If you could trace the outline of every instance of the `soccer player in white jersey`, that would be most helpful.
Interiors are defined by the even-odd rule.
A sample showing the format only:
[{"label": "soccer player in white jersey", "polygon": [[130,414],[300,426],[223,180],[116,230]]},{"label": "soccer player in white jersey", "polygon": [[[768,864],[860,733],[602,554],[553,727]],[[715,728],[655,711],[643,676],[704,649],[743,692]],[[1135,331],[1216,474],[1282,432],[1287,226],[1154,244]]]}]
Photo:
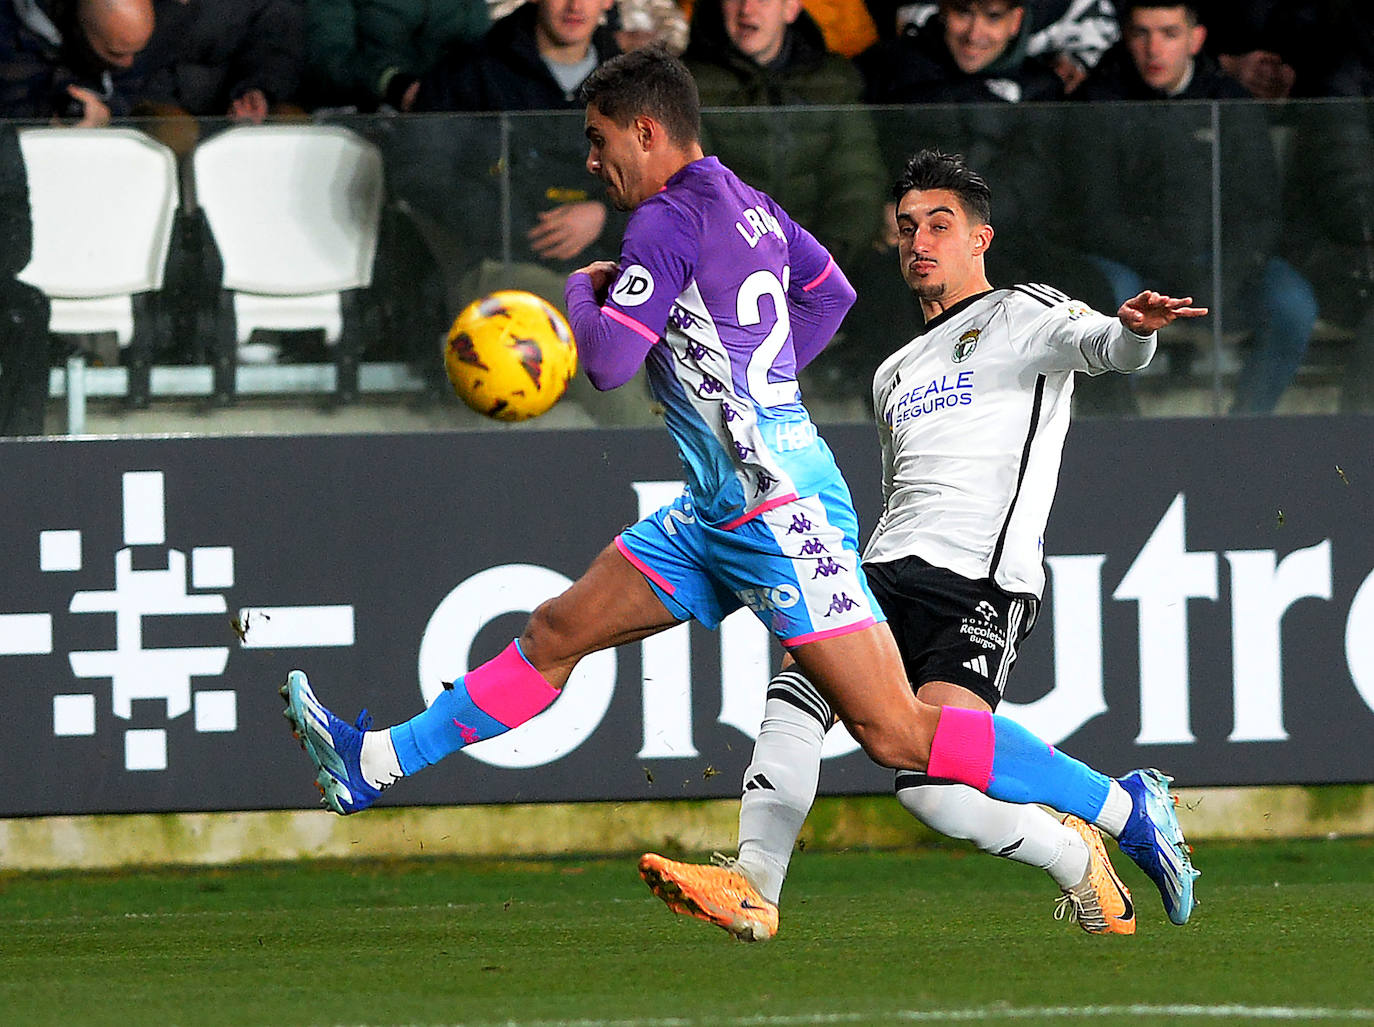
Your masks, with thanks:
[{"label": "soccer player in white jersey", "polygon": [[[580,658],[696,619],[709,626],[748,605],[771,630],[873,760],[885,766],[951,776],[1005,799],[1041,802],[1099,824],[1153,865],[1162,863],[1190,883],[1192,873],[1176,817],[1159,782],[1107,778],[1001,717],[922,702],[911,691],[895,643],[858,565],[857,522],[846,485],[801,402],[795,374],[827,343],[855,296],[830,255],[776,204],[701,150],[697,89],[684,65],[659,47],[608,60],[583,83],[589,172],[604,182],[612,204],[631,212],[618,262],[598,261],[570,275],[565,293],[582,366],[597,388],[618,387],[643,363],[681,457],[688,487],[680,499],[621,533],[567,591],[535,609],[521,634],[502,653],[452,682],[424,712],[387,730],[369,731],[363,716],[352,726],[323,707],[298,669],[282,685],[287,717],[313,764],[327,806],[342,814],[366,809],[391,784],[468,745],[526,722],[554,701]],[[744,878],[723,870],[712,882],[750,933],[776,930],[776,909],[734,889]],[[1142,314],[1148,332],[1173,316],[1157,303]],[[640,873],[655,878],[655,860],[646,856]]]},{"label": "soccer player in white jersey", "polygon": [[[1042,536],[1055,490],[1075,373],[1130,372],[1146,366],[1154,352],[1156,319],[1203,315],[1190,301],[1142,292],[1109,318],[1043,284],[993,290],[984,271],[984,256],[993,239],[990,189],[959,157],[924,150],[911,159],[895,187],[901,272],[922,303],[926,323],[921,333],[890,356],[875,373],[872,398],[882,444],[884,510],[863,555],[870,586],[891,624],[911,685],[924,703],[991,712],[999,703],[1019,645],[1033,624],[1043,589]],[[1059,909],[1091,933],[1134,933],[1135,915],[1128,891],[1116,876],[1095,827],[1074,816],[1062,823],[1039,806],[998,801],[950,778],[905,769],[896,774],[897,798],[922,822],[948,836],[970,840],[984,851],[1045,869],[1064,892]],[[743,785],[738,859],[731,866],[776,907],[795,840],[816,794],[823,737],[834,721],[830,706],[798,667],[787,667],[768,686],[764,722]],[[1167,868],[1154,877],[1172,921],[1186,923],[1193,902],[1180,899]],[[676,863],[667,869],[691,898],[700,867]]]}]

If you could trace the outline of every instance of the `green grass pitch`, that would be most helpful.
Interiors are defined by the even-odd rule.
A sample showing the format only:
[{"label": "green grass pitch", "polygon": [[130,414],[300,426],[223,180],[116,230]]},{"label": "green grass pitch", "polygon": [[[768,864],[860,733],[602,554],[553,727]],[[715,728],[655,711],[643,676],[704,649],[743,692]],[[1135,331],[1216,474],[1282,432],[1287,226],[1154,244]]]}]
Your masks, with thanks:
[{"label": "green grass pitch", "polygon": [[1205,845],[1198,850],[1200,907],[1184,929],[1168,924],[1152,886],[1131,866],[1118,865],[1138,904],[1136,936],[1095,938],[1050,917],[1057,892],[1041,873],[949,846],[901,853],[798,853],[776,941],[742,945],[710,925],[672,915],[642,887],[630,858],[492,864],[450,860],[391,863],[306,863],[184,871],[0,876],[0,1023],[73,1025],[434,1024],[534,1027],[610,1024],[620,1027],[788,1027],[813,1024],[1008,1023],[1238,1024],[1243,1023],[1374,1023],[1374,839]]}]

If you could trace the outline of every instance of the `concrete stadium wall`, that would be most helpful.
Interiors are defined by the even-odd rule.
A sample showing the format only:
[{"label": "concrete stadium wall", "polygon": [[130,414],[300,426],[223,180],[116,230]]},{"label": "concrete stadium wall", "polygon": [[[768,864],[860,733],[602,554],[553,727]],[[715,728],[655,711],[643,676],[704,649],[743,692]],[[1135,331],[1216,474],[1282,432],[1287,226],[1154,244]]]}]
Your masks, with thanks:
[{"label": "concrete stadium wall", "polygon": [[[526,858],[628,853],[651,849],[671,852],[734,851],[738,805],[736,800],[692,800],[672,802],[586,803],[444,807],[381,808],[345,819],[322,811],[295,811],[31,817],[0,820],[0,871],[17,872],[112,869],[156,865],[212,865],[305,859],[396,858],[421,857]],[[1374,836],[1374,785],[1180,789],[1183,828],[1193,842],[1337,836]],[[806,848],[829,850],[857,847],[900,849],[924,844],[937,837],[911,819],[890,797],[821,797],[801,835]]]}]

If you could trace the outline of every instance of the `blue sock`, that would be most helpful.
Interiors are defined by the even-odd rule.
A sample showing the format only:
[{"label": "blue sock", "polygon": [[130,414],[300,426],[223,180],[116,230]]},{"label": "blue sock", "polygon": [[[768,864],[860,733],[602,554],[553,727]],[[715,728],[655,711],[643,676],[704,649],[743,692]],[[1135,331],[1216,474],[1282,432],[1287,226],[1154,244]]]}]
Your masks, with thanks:
[{"label": "blue sock", "polygon": [[460,678],[441,692],[427,709],[409,720],[390,729],[390,736],[402,770],[407,776],[414,773],[471,743],[502,734],[510,728],[479,708],[473,701],[465,684],[465,678]]},{"label": "blue sock", "polygon": [[993,798],[1015,803],[1043,803],[1065,813],[1072,813],[1091,823],[1095,822],[1105,803],[1110,789],[1111,779],[1058,750],[1007,717],[993,715],[995,744],[991,775],[986,791]]}]

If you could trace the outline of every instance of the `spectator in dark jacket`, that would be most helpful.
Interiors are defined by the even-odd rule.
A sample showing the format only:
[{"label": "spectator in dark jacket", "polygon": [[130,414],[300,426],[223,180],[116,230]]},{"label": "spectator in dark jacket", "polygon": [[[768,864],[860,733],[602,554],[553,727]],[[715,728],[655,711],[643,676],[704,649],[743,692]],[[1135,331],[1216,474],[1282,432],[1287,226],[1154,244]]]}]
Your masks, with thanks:
[{"label": "spectator in dark jacket", "polygon": [[355,106],[372,111],[384,102],[399,110],[410,87],[437,64],[447,49],[479,41],[491,26],[486,0],[306,0],[307,18],[306,50],[309,87],[313,100],[327,107]]},{"label": "spectator in dark jacket", "polygon": [[874,46],[855,59],[866,80],[865,102],[880,104],[1003,102],[1055,100],[1063,96],[1063,82],[1044,65],[1028,58],[1029,34],[1022,32],[1026,13],[1025,4],[1011,0],[943,0],[938,13],[920,28]]},{"label": "spectator in dark jacket", "polygon": [[147,46],[118,78],[122,91],[137,105],[176,110],[197,117],[228,117],[242,122],[261,123],[272,110],[295,100],[304,66],[304,9],[301,0],[154,0],[157,25]]},{"label": "spectator in dark jacket", "polygon": [[128,114],[128,103],[116,91],[110,72],[131,66],[136,55],[146,46],[154,28],[152,0],[0,0],[0,117],[58,119],[86,126],[107,125],[112,117]]},{"label": "spectator in dark jacket", "polygon": [[[864,84],[852,62],[827,50],[820,28],[797,0],[696,0],[685,61],[696,80],[703,108],[703,143],[746,181],[770,194],[826,245],[862,292],[869,274],[854,275],[854,268],[867,267],[882,225],[883,205],[889,183],[870,116],[858,105]],[[806,370],[805,388],[861,394],[878,356],[868,341],[882,333],[890,346],[891,323],[868,325],[851,318],[840,338]],[[893,278],[889,262],[871,275],[875,285]],[[713,106],[737,109],[712,112]]]},{"label": "spectator in dark jacket", "polygon": [[[859,103],[863,82],[851,62],[827,50],[818,26],[796,0],[698,0],[694,9],[689,46],[684,59],[697,81],[702,107],[757,108],[705,115],[703,142],[745,180],[768,193],[825,244],[843,267],[876,238],[888,183],[871,120],[865,111],[838,107]],[[785,106],[817,109],[780,111],[756,109]]]},{"label": "spectator in dark jacket", "polygon": [[434,111],[449,110],[497,111],[502,110],[583,110],[576,93],[581,83],[598,64],[620,53],[613,31],[603,22],[614,0],[530,0],[496,23],[477,45],[453,49],[421,82],[409,109]]},{"label": "spectator in dark jacket", "polygon": [[[1025,0],[1025,13],[1021,31],[1026,34],[1026,54],[1044,64],[1060,77],[1066,93],[1070,93],[1079,85],[1105,52],[1121,37],[1112,0]],[[896,5],[898,33],[919,28],[939,11],[939,3],[917,2]]]},{"label": "spectator in dark jacket", "polygon": [[0,424],[0,436],[42,435],[48,391],[48,330],[50,303],[40,290],[18,280],[16,276],[29,263],[32,253],[32,224],[26,171],[14,126],[0,121],[0,312]]},{"label": "spectator in dark jacket", "polygon": [[[1092,254],[1112,279],[1118,299],[1137,294],[1147,279],[1166,292],[1178,285],[1209,281],[1213,255],[1210,218],[1191,215],[1212,210],[1212,106],[1180,103],[1191,100],[1249,100],[1247,92],[1202,51],[1207,32],[1191,4],[1124,4],[1122,42],[1106,55],[1075,96],[1088,101],[1168,101],[1166,105],[1125,115],[1101,105],[1086,111],[1074,122],[1079,135],[1071,151],[1085,156],[1071,164],[1072,188],[1081,220],[1070,227],[1070,237]],[[1229,102],[1220,112],[1221,166],[1229,171],[1221,185],[1221,264],[1225,283],[1220,303],[1206,295],[1198,301],[1213,308],[1224,329],[1247,329],[1253,341],[1237,382],[1233,411],[1251,413],[1272,411],[1302,362],[1316,317],[1316,301],[1308,281],[1276,253],[1281,216],[1278,168],[1265,111],[1261,105]]]}]

